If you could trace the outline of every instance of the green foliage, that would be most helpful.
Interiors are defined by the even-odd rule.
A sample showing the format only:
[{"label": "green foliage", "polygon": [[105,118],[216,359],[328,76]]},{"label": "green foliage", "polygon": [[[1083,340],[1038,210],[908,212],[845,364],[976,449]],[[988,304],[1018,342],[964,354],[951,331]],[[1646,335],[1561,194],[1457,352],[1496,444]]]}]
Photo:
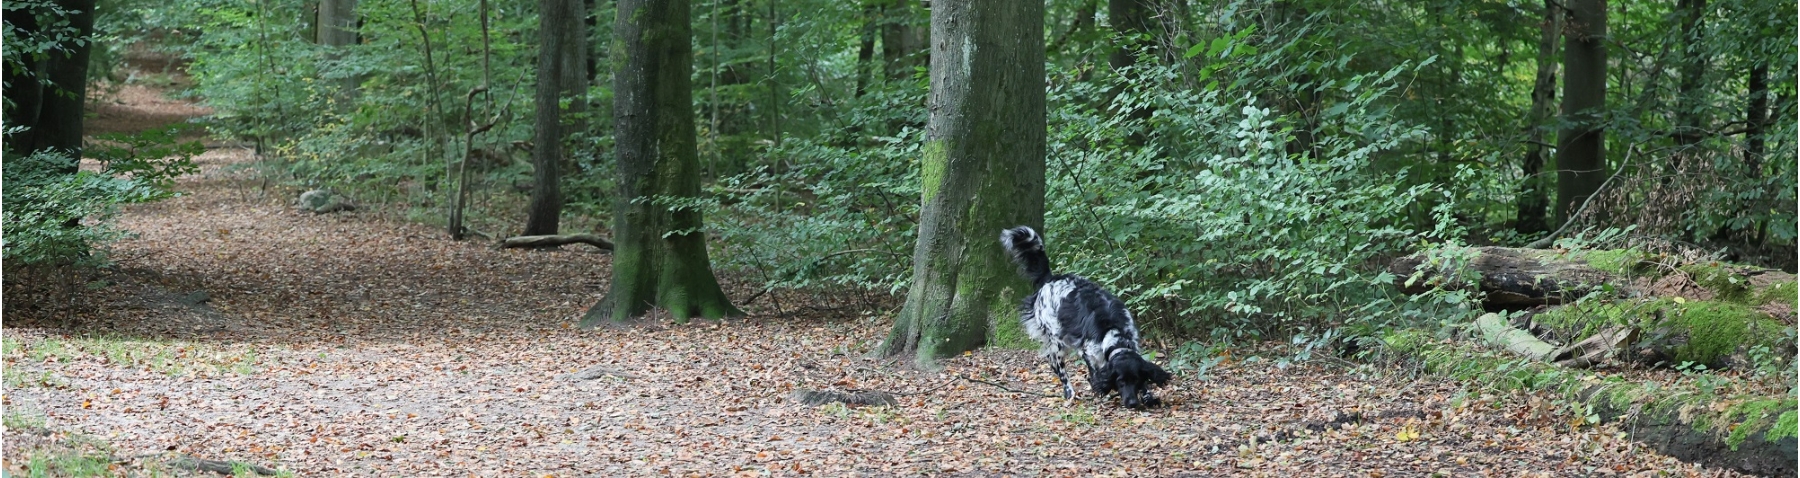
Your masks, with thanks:
[{"label": "green foliage", "polygon": [[28,156],[15,156],[8,153],[3,174],[7,188],[4,198],[4,258],[11,264],[96,264],[103,261],[94,246],[119,237],[121,233],[106,222],[114,216],[120,204],[143,202],[169,197],[172,193],[145,180],[115,176],[91,171],[76,171],[75,161],[65,155],[52,152],[42,152]]}]

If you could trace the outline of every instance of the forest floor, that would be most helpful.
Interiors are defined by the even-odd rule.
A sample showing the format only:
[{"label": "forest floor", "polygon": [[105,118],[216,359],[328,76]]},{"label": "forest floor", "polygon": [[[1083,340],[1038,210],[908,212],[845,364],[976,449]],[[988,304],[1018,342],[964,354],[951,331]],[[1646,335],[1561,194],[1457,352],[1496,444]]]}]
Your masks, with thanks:
[{"label": "forest floor", "polygon": [[[579,330],[573,325],[605,289],[610,257],[579,245],[551,251],[496,250],[484,242],[452,242],[439,230],[401,221],[377,207],[326,215],[297,212],[289,191],[272,188],[249,169],[250,149],[219,142],[198,159],[203,171],[180,181],[183,197],[129,208],[118,223],[137,235],[111,246],[116,265],[97,277],[105,286],[78,293],[89,305],[50,304],[56,291],[7,277],[4,341],[4,470],[24,476],[33,467],[135,476],[202,473],[171,467],[184,458],[245,461],[296,476],[551,476],[736,475],[896,476],[1736,476],[1657,455],[1613,426],[1572,423],[1546,395],[1482,393],[1479,386],[1413,374],[1403,366],[1369,366],[1322,359],[1282,367],[1245,349],[1204,373],[1184,372],[1161,394],[1165,407],[1139,412],[1083,395],[1075,402],[1038,396],[1057,390],[1046,367],[1025,350],[985,350],[942,361],[942,369],[926,371],[866,356],[890,327],[888,313],[860,311],[830,297],[794,294],[748,306],[748,318],[680,325],[654,321],[638,327]],[[128,129],[206,113],[147,88],[129,86],[98,108],[97,129]],[[803,406],[790,397],[799,390],[886,390],[899,396],[894,407]],[[758,285],[720,272],[733,298],[750,297]],[[567,374],[595,368],[609,372],[592,380],[570,380]]]}]

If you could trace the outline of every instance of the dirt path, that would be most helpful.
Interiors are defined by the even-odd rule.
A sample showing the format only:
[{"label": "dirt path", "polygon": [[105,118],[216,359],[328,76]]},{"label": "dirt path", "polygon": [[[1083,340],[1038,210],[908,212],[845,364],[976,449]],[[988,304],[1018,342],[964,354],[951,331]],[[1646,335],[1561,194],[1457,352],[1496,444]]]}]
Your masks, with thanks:
[{"label": "dirt path", "polygon": [[[1188,371],[1161,395],[1169,406],[1145,413],[1088,401],[1042,399],[959,378],[969,377],[1042,393],[1053,390],[1052,377],[1025,351],[985,351],[947,361],[942,372],[910,371],[862,357],[886,333],[887,319],[849,313],[802,319],[771,317],[765,309],[723,324],[578,331],[570,327],[603,290],[609,256],[579,251],[525,252],[447,241],[437,230],[386,220],[373,210],[316,216],[291,210],[287,193],[267,190],[239,167],[251,159],[245,149],[219,145],[201,158],[203,174],[183,179],[184,198],[132,208],[120,223],[140,236],[117,244],[111,286],[93,293],[100,306],[54,323],[22,323],[9,314],[5,330],[5,469],[22,474],[36,449],[82,442],[120,459],[111,472],[142,476],[176,454],[216,460],[242,460],[307,476],[951,475],[956,476],[1476,476],[1730,476],[1677,462],[1621,438],[1619,429],[1572,425],[1536,397],[1471,395],[1457,384],[1322,362],[1279,368],[1267,361],[1232,361],[1213,368],[1203,381]],[[787,398],[796,389],[877,389],[902,393],[897,408],[807,407]],[[617,372],[594,380],[564,380],[562,375],[595,366]],[[754,292],[725,278],[734,298]]]}]

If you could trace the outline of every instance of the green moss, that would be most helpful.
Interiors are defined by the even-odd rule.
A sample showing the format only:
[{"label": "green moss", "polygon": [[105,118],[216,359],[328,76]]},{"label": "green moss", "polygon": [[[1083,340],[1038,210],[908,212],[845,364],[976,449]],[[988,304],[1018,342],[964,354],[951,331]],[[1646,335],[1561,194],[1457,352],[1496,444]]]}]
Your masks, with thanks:
[{"label": "green moss", "polygon": [[[1788,410],[1781,416],[1791,418],[1790,414],[1800,403],[1792,399],[1765,399],[1763,400],[1753,400],[1741,403],[1728,409],[1723,417],[1726,422],[1732,422],[1726,443],[1734,452],[1752,433],[1767,430],[1765,437],[1775,434],[1775,427],[1765,427],[1760,425],[1776,410]],[[1777,423],[1782,419],[1776,417]]]},{"label": "green moss", "polygon": [[1654,268],[1650,266],[1650,255],[1644,252],[1636,249],[1591,250],[1580,255],[1586,261],[1589,266],[1602,271],[1621,276],[1636,276],[1654,272]]},{"label": "green moss", "polygon": [[1716,262],[1698,263],[1681,266],[1680,270],[1687,273],[1698,284],[1716,294],[1716,300],[1736,302],[1745,302],[1749,299],[1750,287],[1749,280],[1737,273],[1727,264]]},{"label": "green moss", "polygon": [[1743,304],[1715,301],[1689,301],[1670,298],[1661,298],[1647,301],[1617,301],[1580,303],[1554,309],[1534,317],[1535,321],[1578,337],[1586,337],[1604,328],[1621,325],[1633,326],[1645,331],[1667,329],[1672,333],[1686,335],[1687,343],[1673,349],[1677,363],[1686,361],[1717,366],[1720,359],[1736,351],[1738,347],[1764,345],[1774,349],[1782,349],[1783,326],[1763,313]]},{"label": "green moss", "polygon": [[991,337],[988,345],[997,347],[1017,349],[1031,349],[1036,348],[1037,343],[1026,334],[1018,318],[1020,314],[1015,303],[997,299],[992,305],[992,310],[989,315],[993,319],[990,328]]},{"label": "green moss", "polygon": [[1782,413],[1774,422],[1765,434],[1764,439],[1771,442],[1777,441],[1781,439],[1795,437],[1800,434],[1800,424],[1797,424],[1797,413],[1791,405],[1789,409]]},{"label": "green moss", "polygon": [[[1526,361],[1483,348],[1443,342],[1423,331],[1405,330],[1385,334],[1382,339],[1389,349],[1419,362],[1426,371],[1468,382],[1487,389],[1521,389],[1551,391],[1572,402],[1586,404],[1608,420],[1624,416],[1628,410],[1636,410],[1633,415],[1688,424],[1697,430],[1723,436],[1733,448],[1760,432],[1768,442],[1796,436],[1796,409],[1800,404],[1790,394],[1774,397],[1744,396],[1721,390],[1741,389],[1741,385],[1720,385],[1741,380],[1708,373],[1705,377],[1714,378],[1715,386],[1702,387],[1689,380],[1671,384],[1628,381],[1615,376],[1602,378],[1591,372],[1565,369],[1546,364]],[[1737,404],[1721,408],[1714,405],[1723,402]]]},{"label": "green moss", "polygon": [[925,143],[921,152],[922,201],[927,204],[934,199],[944,179],[944,174],[948,167],[947,146],[946,142],[942,140],[932,140]]},{"label": "green moss", "polygon": [[1792,304],[1800,302],[1800,292],[1795,281],[1788,281],[1772,285],[1758,292],[1751,302],[1752,305],[1760,305],[1781,302]]}]

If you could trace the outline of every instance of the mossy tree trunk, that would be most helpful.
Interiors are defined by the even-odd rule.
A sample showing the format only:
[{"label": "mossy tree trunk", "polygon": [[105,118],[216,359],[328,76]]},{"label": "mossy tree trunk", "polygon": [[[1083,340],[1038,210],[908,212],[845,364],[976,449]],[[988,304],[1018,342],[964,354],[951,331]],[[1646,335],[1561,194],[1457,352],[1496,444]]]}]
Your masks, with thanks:
[{"label": "mossy tree trunk", "polygon": [[613,273],[609,294],[586,313],[581,326],[592,327],[603,321],[625,322],[640,317],[653,308],[664,308],[679,321],[694,317],[715,318],[742,315],[727,299],[710,269],[700,211],[691,204],[679,204],[701,196],[691,90],[692,56],[689,3],[685,0],[623,0],[618,3],[613,50],[615,81],[614,122],[619,184],[615,210]]},{"label": "mossy tree trunk", "polygon": [[915,254],[912,286],[892,332],[878,353],[886,357],[913,356],[916,364],[928,368],[938,359],[974,349],[986,343],[991,320],[1016,320],[1016,304],[1028,293],[1029,283],[1020,277],[998,243],[1000,230],[1017,225],[1041,226],[1043,215],[1046,121],[1043,28],[1044,9],[1042,2],[998,2],[975,0],[936,0],[932,4],[929,118],[923,157],[923,208]]},{"label": "mossy tree trunk", "polygon": [[566,157],[563,142],[568,133],[582,130],[579,125],[564,125],[562,101],[571,97],[568,112],[572,117],[585,111],[586,80],[588,71],[584,6],[580,0],[539,0],[540,50],[536,72],[537,77],[534,148],[533,152],[534,180],[523,235],[556,235],[559,231],[559,222],[563,201],[560,189],[560,173]]}]

